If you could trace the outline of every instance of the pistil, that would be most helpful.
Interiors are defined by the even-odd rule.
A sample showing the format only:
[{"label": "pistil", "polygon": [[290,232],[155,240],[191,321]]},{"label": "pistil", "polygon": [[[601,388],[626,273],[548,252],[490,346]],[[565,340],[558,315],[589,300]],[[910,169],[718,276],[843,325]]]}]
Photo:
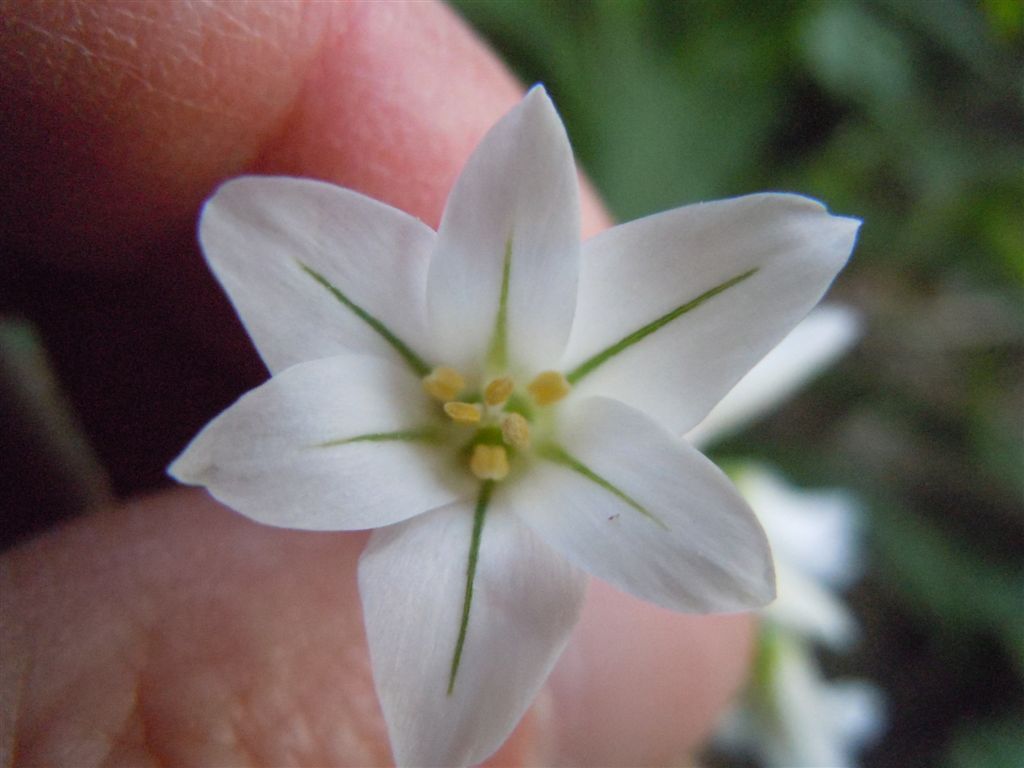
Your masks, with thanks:
[{"label": "pistil", "polygon": [[[470,443],[472,447],[468,461],[470,471],[476,478],[487,481],[501,481],[510,473],[510,457],[530,448],[533,406],[547,406],[562,400],[569,392],[571,387],[564,375],[556,371],[546,371],[539,374],[526,386],[526,392],[518,391],[512,376],[504,375],[489,379],[481,394],[466,393],[466,380],[457,370],[446,366],[438,366],[422,379],[423,388],[431,397],[441,401],[443,412],[456,424],[475,427],[475,434]],[[468,401],[456,399],[461,393]]]}]

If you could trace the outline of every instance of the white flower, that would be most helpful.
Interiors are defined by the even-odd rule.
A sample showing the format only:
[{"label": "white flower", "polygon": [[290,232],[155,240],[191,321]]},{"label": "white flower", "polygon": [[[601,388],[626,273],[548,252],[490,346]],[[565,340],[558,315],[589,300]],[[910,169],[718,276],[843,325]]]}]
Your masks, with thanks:
[{"label": "white flower", "polygon": [[849,493],[838,489],[811,491],[794,488],[773,472],[759,465],[748,465],[734,475],[737,485],[764,527],[773,551],[777,580],[777,599],[763,611],[763,617],[795,633],[825,644],[836,650],[847,649],[856,639],[858,630],[855,619],[837,593],[851,585],[861,575],[862,563],[859,506]]},{"label": "white flower", "polygon": [[826,680],[806,643],[794,633],[781,629],[771,629],[762,634],[756,668],[754,688],[748,696],[748,705],[733,712],[715,739],[725,748],[759,754],[769,768],[852,768],[858,764],[857,755],[880,736],[885,726],[884,698],[877,686],[862,680]]},{"label": "white flower", "polygon": [[817,641],[837,650],[847,650],[857,636],[858,624],[838,593],[859,578],[862,568],[859,508],[850,494],[840,490],[810,491],[796,489],[768,468],[753,464],[733,474],[738,486],[760,519],[772,545],[777,575],[778,598],[764,610],[755,673],[740,707],[731,714],[715,738],[723,747],[759,753],[766,765],[782,768],[842,768],[856,764],[856,754],[879,735],[885,723],[882,693],[870,683],[859,680],[826,681],[809,645]]},{"label": "white flower", "polygon": [[797,389],[848,350],[860,335],[860,321],[856,312],[846,306],[822,305],[815,309],[737,383],[697,426],[685,434],[687,441],[698,446],[706,445],[741,428],[795,393]]},{"label": "white flower", "polygon": [[613,228],[581,245],[577,178],[565,130],[543,88],[535,88],[485,136],[453,188],[437,232],[395,209],[330,184],[287,178],[240,178],[222,186],[204,208],[199,232],[203,250],[274,376],[207,425],[169,471],[255,520],[272,525],[315,530],[376,529],[360,561],[359,580],[375,680],[397,763],[457,766],[480,761],[496,750],[528,706],[564,646],[581,608],[588,572],[659,605],[683,611],[735,611],[761,606],[774,595],[772,564],[764,533],[746,504],[719,470],[678,436],[697,424],[721,396],[816,304],[852,250],[859,222],[829,215],[819,203],[794,195],[764,194],[682,208]]}]

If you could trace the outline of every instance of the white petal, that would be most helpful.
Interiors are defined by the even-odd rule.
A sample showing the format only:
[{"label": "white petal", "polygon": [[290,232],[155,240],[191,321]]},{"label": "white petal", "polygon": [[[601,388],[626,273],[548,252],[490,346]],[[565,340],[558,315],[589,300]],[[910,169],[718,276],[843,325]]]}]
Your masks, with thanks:
[{"label": "white petal", "polygon": [[594,476],[562,463],[538,459],[512,494],[516,512],[551,545],[582,568],[624,590],[662,606],[681,611],[711,612],[744,610],[762,606],[774,596],[772,561],[766,537],[752,512],[722,472],[697,451],[632,408],[605,398],[592,398],[573,405],[559,431],[560,446]]},{"label": "white petal", "polygon": [[703,297],[703,301],[612,357],[578,380],[582,392],[617,398],[646,412],[678,434],[692,428],[752,366],[786,335],[819,300],[851,253],[859,221],[832,216],[817,202],[793,195],[764,194],[684,207],[613,228],[584,243],[576,317],[563,368],[570,373],[639,330]]},{"label": "white petal", "polygon": [[222,284],[269,369],[275,372],[295,363],[352,351],[383,355],[403,361],[392,345],[301,265],[322,276],[350,300],[378,320],[417,355],[426,355],[425,304],[427,266],[436,233],[413,217],[357,193],[320,181],[280,177],[242,177],[223,184],[203,208],[198,236],[211,267]]},{"label": "white petal", "polygon": [[884,696],[877,686],[862,680],[840,680],[833,683],[826,692],[825,704],[842,738],[851,752],[863,749],[878,739],[885,729],[886,711]]},{"label": "white petal", "polygon": [[773,408],[796,392],[801,386],[847,351],[859,335],[859,321],[856,313],[848,308],[826,304],[815,309],[750,371],[711,411],[698,425],[685,435],[689,443],[700,446],[708,444],[742,427]]},{"label": "white petal", "polygon": [[860,681],[842,681],[833,683],[826,680],[807,645],[792,635],[780,632],[776,637],[775,667],[771,692],[772,702],[771,722],[775,727],[774,733],[765,733],[765,747],[769,755],[768,764],[778,766],[833,766],[840,768],[857,765],[856,753],[879,735],[884,723],[884,710],[880,696],[874,687]]},{"label": "white petal", "polygon": [[577,177],[565,129],[543,87],[534,87],[522,102],[493,127],[472,155],[450,194],[438,234],[437,247],[431,263],[428,288],[430,321],[439,354],[447,365],[468,369],[483,361],[494,339],[507,247],[511,256],[507,297],[507,348],[509,360],[524,376],[551,365],[561,358],[572,321],[579,265],[580,220]]},{"label": "white petal", "polygon": [[[378,439],[381,435],[439,426],[434,404],[422,393],[420,382],[401,366],[373,356],[345,355],[294,365],[247,394],[209,424],[170,467],[170,474],[183,483],[205,486],[214,497],[256,521],[277,526],[315,530],[352,530],[391,524],[453,500],[465,491],[463,474],[451,471],[452,458],[432,442],[414,439]],[[340,442],[372,435],[378,438]]]},{"label": "white petal", "polygon": [[765,608],[763,615],[770,620],[804,637],[819,641],[838,651],[847,650],[858,637],[857,624],[851,612],[837,595],[792,566],[774,546],[777,593],[777,599]]},{"label": "white petal", "polygon": [[851,765],[851,757],[836,732],[837,728],[825,703],[828,682],[823,678],[821,672],[806,645],[797,638],[786,633],[778,633],[775,640],[775,663],[770,691],[774,730],[765,734],[765,748],[768,755],[768,764],[782,768],[792,766],[825,766],[841,768]]},{"label": "white petal", "polygon": [[359,563],[359,580],[375,680],[397,764],[415,766],[461,766],[479,762],[497,750],[522,716],[565,645],[581,608],[587,579],[549,549],[513,516],[494,506],[485,516],[465,642],[453,688],[448,694],[451,665],[461,623],[475,504],[457,503],[393,527],[375,531]]},{"label": "white petal", "polygon": [[752,465],[744,468],[736,478],[737,485],[754,510],[765,529],[777,558],[784,560],[801,573],[834,589],[849,587],[863,571],[862,534],[858,505],[848,492],[841,490],[801,490],[789,484],[777,474],[763,467]]}]

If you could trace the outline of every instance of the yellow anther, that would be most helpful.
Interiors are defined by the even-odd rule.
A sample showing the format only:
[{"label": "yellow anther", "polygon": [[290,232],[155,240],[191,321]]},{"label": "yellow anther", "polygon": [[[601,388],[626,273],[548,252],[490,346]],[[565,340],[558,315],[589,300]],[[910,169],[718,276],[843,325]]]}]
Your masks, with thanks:
[{"label": "yellow anther", "polygon": [[525,449],[529,447],[530,441],[530,432],[529,423],[521,414],[512,412],[504,415],[501,421],[501,429],[503,438],[507,444],[519,449]]},{"label": "yellow anther", "polygon": [[482,410],[480,405],[455,401],[445,402],[443,407],[445,412],[451,419],[457,423],[466,424],[472,424],[480,422]]},{"label": "yellow anther", "polygon": [[482,480],[502,480],[508,475],[509,467],[507,454],[504,446],[495,446],[483,444],[478,444],[474,447],[470,462],[470,469],[475,476]]},{"label": "yellow anther", "polygon": [[506,376],[492,380],[485,389],[484,394],[484,400],[488,406],[498,406],[504,404],[508,399],[514,388],[514,383],[511,377]]},{"label": "yellow anther", "polygon": [[564,375],[556,371],[546,371],[537,375],[527,388],[536,403],[541,406],[549,405],[563,399],[569,392],[571,387]]},{"label": "yellow anther", "polygon": [[432,370],[422,381],[423,388],[434,399],[444,402],[452,400],[461,392],[465,385],[465,380],[456,370],[445,366],[440,366]]}]

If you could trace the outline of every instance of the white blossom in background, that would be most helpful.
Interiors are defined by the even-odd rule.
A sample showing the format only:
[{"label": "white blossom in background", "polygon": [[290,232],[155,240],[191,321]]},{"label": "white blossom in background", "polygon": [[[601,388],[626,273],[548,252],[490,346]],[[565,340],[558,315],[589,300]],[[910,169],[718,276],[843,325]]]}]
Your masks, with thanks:
[{"label": "white blossom in background", "polygon": [[762,632],[754,681],[743,705],[728,715],[715,739],[725,749],[756,754],[768,768],[856,768],[859,753],[876,741],[885,728],[885,708],[881,691],[877,686],[862,680],[829,680],[824,677],[811,648],[798,634],[769,627]]},{"label": "white blossom in background", "polygon": [[657,605],[683,611],[735,611],[761,607],[775,594],[767,539],[750,508],[720,471],[681,437],[818,302],[850,254],[860,222],[831,215],[814,200],[793,195],[763,194],[685,207],[615,227],[581,245],[577,177],[565,130],[544,90],[538,86],[485,136],[451,191],[438,232],[395,209],[348,190],[312,180],[250,177],[227,182],[205,205],[200,224],[201,247],[273,376],[211,422],[172,465],[171,473],[263,524],[313,530],[376,529],[359,563],[359,583],[375,680],[395,759],[405,765],[467,765],[493,754],[519,720],[558,657],[578,616],[589,572]]},{"label": "white blossom in background", "polygon": [[885,721],[883,695],[875,685],[861,680],[827,680],[821,671],[812,646],[816,643],[838,652],[848,651],[857,639],[858,625],[839,593],[853,584],[863,572],[860,510],[853,496],[842,490],[808,491],[797,489],[763,466],[747,464],[732,475],[766,529],[775,557],[778,593],[776,601],[761,612],[762,622],[755,670],[741,704],[723,723],[715,741],[724,748],[757,754],[771,768],[854,768],[858,753],[880,737]]},{"label": "white blossom in background", "polygon": [[733,475],[734,480],[762,523],[772,546],[777,572],[778,595],[776,600],[761,613],[763,617],[795,633],[838,650],[848,649],[857,639],[857,624],[840,594],[859,578],[863,570],[860,508],[850,492],[836,489],[811,491],[797,489],[787,483],[778,475],[760,466],[748,466]]},{"label": "white blossom in background", "polygon": [[759,417],[771,411],[850,349],[859,337],[861,324],[858,314],[849,307],[823,304],[815,309],[787,336],[743,377],[700,423],[686,434],[686,440],[697,446],[706,446],[748,425]]}]

